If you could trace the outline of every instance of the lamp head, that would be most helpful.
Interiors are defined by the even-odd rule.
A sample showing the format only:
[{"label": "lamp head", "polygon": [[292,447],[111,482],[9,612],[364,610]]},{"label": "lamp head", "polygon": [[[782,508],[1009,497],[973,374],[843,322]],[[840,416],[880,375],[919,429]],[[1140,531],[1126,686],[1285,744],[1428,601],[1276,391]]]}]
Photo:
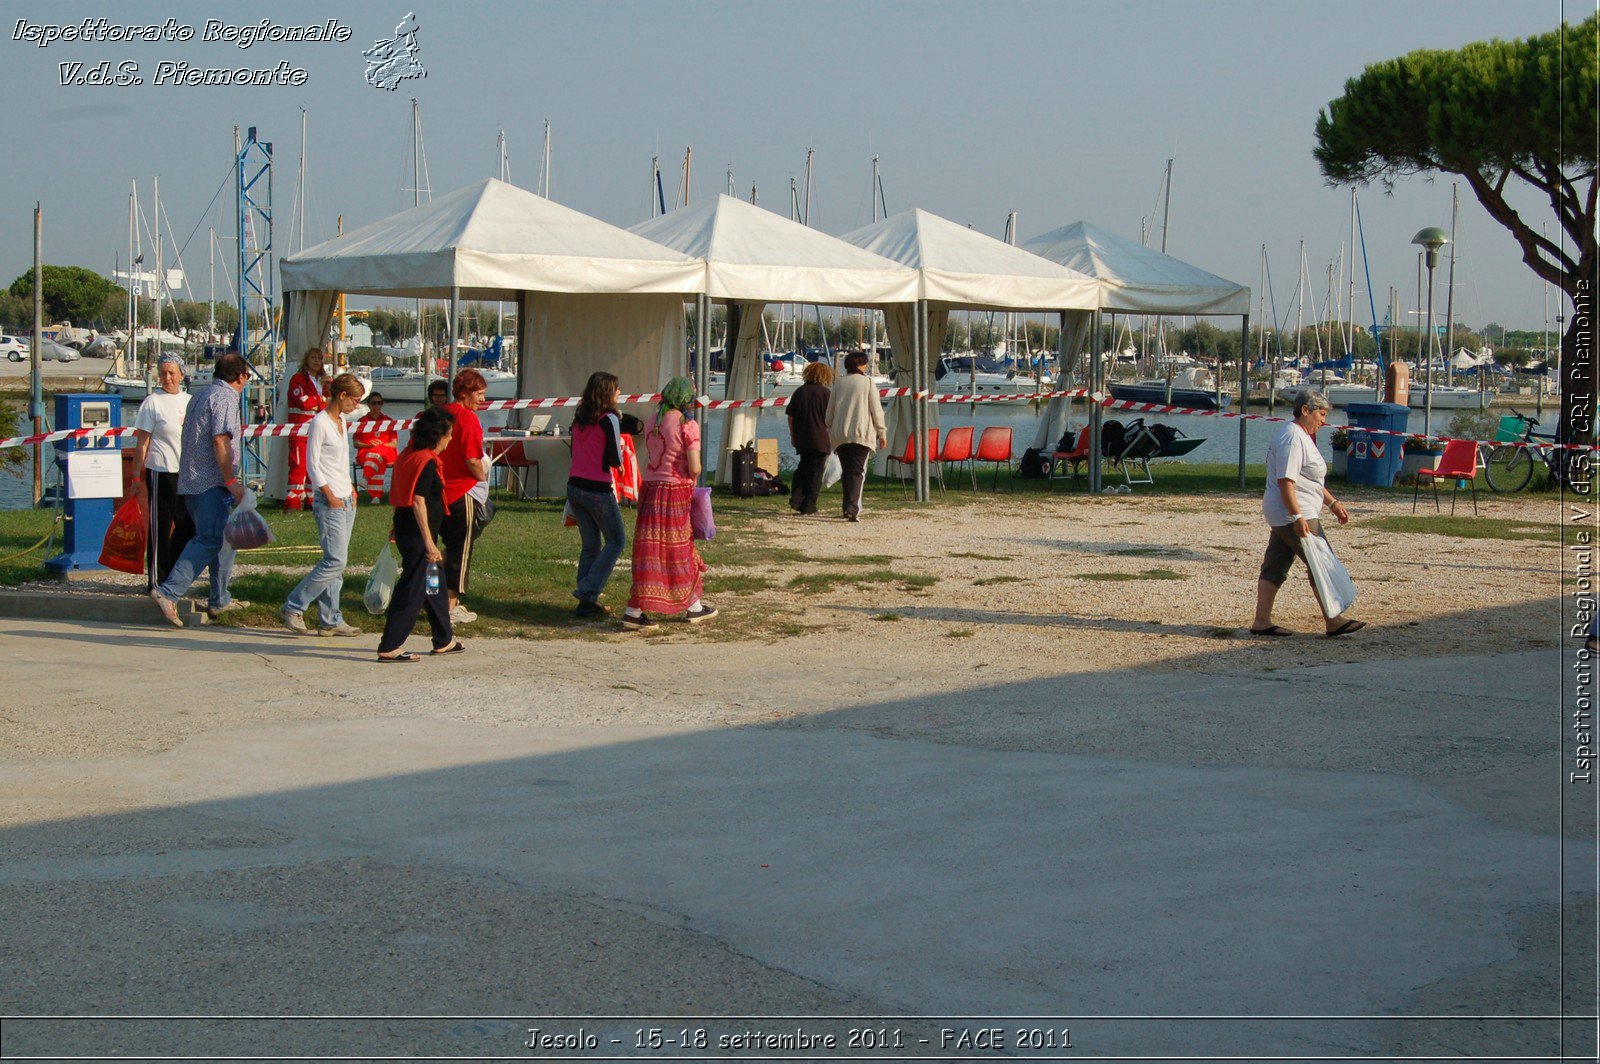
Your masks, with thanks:
[{"label": "lamp head", "polygon": [[1426,250],[1426,265],[1431,271],[1437,264],[1438,250],[1450,241],[1444,230],[1435,226],[1429,226],[1419,230],[1411,242],[1422,247]]}]

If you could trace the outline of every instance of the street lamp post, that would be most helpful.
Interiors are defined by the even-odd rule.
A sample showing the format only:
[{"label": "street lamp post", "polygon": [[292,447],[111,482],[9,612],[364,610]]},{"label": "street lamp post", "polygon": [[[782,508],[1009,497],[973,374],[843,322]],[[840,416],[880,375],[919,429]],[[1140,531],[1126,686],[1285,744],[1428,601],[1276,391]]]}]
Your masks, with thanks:
[{"label": "street lamp post", "polygon": [[1425,364],[1430,371],[1426,374],[1424,392],[1424,436],[1431,436],[1431,398],[1432,382],[1431,365],[1435,335],[1433,320],[1433,276],[1437,262],[1439,249],[1449,242],[1449,238],[1441,228],[1432,226],[1419,230],[1411,242],[1424,248],[1427,273],[1427,306],[1426,321],[1429,340]]}]

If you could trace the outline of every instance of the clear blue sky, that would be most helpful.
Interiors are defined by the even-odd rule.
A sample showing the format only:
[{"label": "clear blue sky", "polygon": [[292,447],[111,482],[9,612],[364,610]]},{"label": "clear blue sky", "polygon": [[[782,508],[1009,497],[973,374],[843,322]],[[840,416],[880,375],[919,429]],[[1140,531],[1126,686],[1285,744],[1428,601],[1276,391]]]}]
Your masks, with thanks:
[{"label": "clear blue sky", "polygon": [[[497,172],[496,132],[507,131],[513,182],[534,188],[545,118],[553,122],[554,199],[623,227],[647,217],[650,156],[660,153],[670,201],[686,145],[694,149],[694,197],[721,192],[729,165],[741,197],[756,183],[761,204],[787,214],[789,178],[802,176],[806,149],[815,149],[812,224],[834,234],[870,222],[870,155],[878,153],[890,212],[918,206],[998,236],[1014,209],[1023,239],[1082,218],[1135,237],[1155,208],[1164,162],[1175,157],[1168,251],[1256,290],[1266,243],[1280,315],[1287,311],[1303,237],[1318,303],[1347,232],[1349,191],[1326,187],[1311,155],[1315,115],[1365,64],[1417,48],[1532,35],[1593,12],[1588,0],[1360,0],[1343,3],[1145,0],[1082,2],[566,2],[231,3],[88,4],[8,0],[3,17],[8,165],[0,168],[0,284],[31,265],[33,202],[44,203],[46,261],[108,270],[125,245],[130,180],[149,212],[151,178],[159,176],[163,209],[182,242],[198,227],[184,257],[197,298],[205,298],[207,226],[231,235],[232,182],[207,210],[231,166],[233,126],[254,126],[276,146],[277,243],[288,251],[303,106],[308,111],[307,244],[329,237],[340,213],[348,230],[408,206],[410,97],[419,98],[432,189],[438,194]],[[1457,279],[1458,321],[1538,328],[1545,322],[1543,286],[1521,262],[1515,245],[1462,188]],[[1367,251],[1380,305],[1393,284],[1405,308],[1415,300],[1415,230],[1449,223],[1451,181],[1410,178],[1390,198],[1374,187],[1361,192]],[[195,26],[189,43],[30,43],[12,39],[17,20],[61,24],[93,17]],[[388,92],[365,85],[363,52],[411,10],[416,11],[425,77]],[[302,87],[155,86],[160,61],[269,68],[284,60],[308,71]],[[332,13],[353,32],[348,43],[201,43],[205,21],[319,23]],[[59,63],[137,62],[143,86],[60,86]],[[1519,203],[1542,220],[1549,210],[1527,195]]]}]

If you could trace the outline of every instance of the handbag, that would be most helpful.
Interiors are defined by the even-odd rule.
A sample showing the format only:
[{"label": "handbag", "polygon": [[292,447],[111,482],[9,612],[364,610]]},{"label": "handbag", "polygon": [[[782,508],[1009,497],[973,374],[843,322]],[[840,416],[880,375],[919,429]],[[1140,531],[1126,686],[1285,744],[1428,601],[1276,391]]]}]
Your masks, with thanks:
[{"label": "handbag", "polygon": [[398,564],[395,557],[392,543],[386,543],[373,566],[364,592],[363,601],[368,612],[377,615],[383,615],[389,606],[398,576]]},{"label": "handbag", "polygon": [[1327,617],[1332,618],[1341,615],[1356,602],[1357,592],[1348,571],[1333,553],[1330,545],[1319,535],[1311,535],[1301,540],[1306,561],[1318,599]]},{"label": "handbag", "polygon": [[698,486],[693,489],[690,508],[690,519],[692,539],[708,541],[714,539],[716,529],[711,497],[711,488],[707,486]]},{"label": "handbag", "polygon": [[144,574],[148,537],[148,514],[142,498],[138,493],[133,493],[119,505],[106,532],[102,550],[99,557],[99,564],[107,568],[136,575]]}]

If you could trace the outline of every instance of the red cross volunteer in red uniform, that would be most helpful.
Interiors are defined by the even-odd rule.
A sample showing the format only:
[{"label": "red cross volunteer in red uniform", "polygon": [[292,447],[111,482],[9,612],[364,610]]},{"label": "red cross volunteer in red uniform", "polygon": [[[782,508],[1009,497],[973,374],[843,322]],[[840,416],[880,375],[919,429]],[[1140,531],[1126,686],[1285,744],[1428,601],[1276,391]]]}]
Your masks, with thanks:
[{"label": "red cross volunteer in red uniform", "polygon": [[[292,425],[308,425],[327,405],[323,391],[324,377],[324,355],[319,348],[311,348],[305,353],[298,371],[290,379],[288,391],[288,422]],[[310,498],[307,467],[307,435],[290,436],[285,510],[303,510],[309,506]]]}]

